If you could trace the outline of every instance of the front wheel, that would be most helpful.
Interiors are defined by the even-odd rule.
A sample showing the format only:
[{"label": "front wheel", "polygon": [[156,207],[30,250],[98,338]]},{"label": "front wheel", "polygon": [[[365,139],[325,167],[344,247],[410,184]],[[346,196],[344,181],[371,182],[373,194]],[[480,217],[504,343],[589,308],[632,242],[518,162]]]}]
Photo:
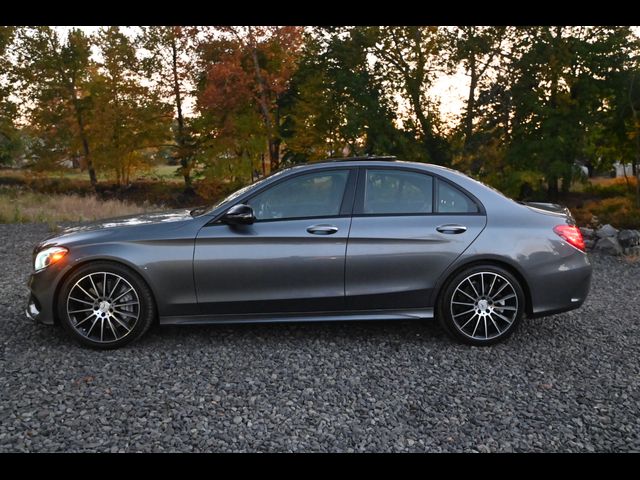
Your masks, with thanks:
[{"label": "front wheel", "polygon": [[78,268],[65,280],[58,298],[58,314],[62,324],[81,344],[100,349],[111,349],[121,347],[141,337],[150,327],[155,317],[155,306],[151,291],[143,280],[135,273],[126,267],[108,262],[95,262]]},{"label": "front wheel", "polygon": [[507,270],[491,265],[477,265],[461,272],[451,279],[440,297],[437,311],[439,320],[445,331],[458,340],[468,344],[482,346],[496,343],[511,335],[524,314],[525,298],[522,287],[517,279]]}]

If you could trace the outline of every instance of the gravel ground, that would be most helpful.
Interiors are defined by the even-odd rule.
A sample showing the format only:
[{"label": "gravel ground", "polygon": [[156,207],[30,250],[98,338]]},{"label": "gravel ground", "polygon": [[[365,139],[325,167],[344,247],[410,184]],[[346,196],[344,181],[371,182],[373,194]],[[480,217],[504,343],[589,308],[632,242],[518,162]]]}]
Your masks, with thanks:
[{"label": "gravel ground", "polygon": [[591,296],[580,310],[543,319],[525,320],[510,341],[490,348],[474,348],[453,344],[433,322],[375,322],[154,328],[140,342],[119,351],[99,352],[79,348],[60,328],[37,325],[23,320],[32,245],[47,232],[44,225],[0,225],[0,259],[0,452],[31,451],[431,451],[564,451],[586,452],[640,451],[640,263],[593,255],[594,277]]}]

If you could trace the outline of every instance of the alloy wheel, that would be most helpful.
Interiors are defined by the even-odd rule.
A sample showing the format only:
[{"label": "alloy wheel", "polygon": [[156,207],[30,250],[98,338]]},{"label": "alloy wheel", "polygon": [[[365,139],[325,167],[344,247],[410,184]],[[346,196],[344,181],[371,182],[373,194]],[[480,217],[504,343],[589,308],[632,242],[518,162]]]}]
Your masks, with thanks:
[{"label": "alloy wheel", "polygon": [[480,271],[472,274],[463,279],[457,286],[451,298],[450,305],[451,316],[456,327],[461,333],[470,339],[484,341],[493,339],[502,335],[510,328],[517,317],[519,308],[518,301],[518,296],[514,287],[505,277],[496,273],[487,271]]},{"label": "alloy wheel", "polygon": [[138,294],[131,284],[122,276],[109,272],[95,272],[84,276],[75,283],[69,292],[66,307],[71,326],[79,333],[91,341],[106,344],[121,340],[132,332],[140,316],[140,303]]}]

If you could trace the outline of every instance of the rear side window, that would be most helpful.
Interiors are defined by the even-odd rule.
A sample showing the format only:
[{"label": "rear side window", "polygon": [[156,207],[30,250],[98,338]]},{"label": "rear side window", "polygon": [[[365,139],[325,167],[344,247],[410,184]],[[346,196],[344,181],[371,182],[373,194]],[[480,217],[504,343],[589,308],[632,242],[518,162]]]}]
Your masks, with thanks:
[{"label": "rear side window", "polygon": [[433,178],[429,175],[414,172],[367,169],[366,174],[363,211],[364,214],[427,214],[433,212]]},{"label": "rear side window", "polygon": [[475,213],[479,212],[477,204],[467,195],[447,182],[438,179],[436,193],[437,213]]}]

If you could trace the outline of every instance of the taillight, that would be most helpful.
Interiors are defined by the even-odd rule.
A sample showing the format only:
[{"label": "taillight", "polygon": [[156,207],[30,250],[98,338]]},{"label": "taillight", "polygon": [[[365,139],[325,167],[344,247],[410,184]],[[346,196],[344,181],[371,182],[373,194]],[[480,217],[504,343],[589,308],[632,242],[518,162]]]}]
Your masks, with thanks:
[{"label": "taillight", "polygon": [[554,232],[565,240],[571,245],[580,250],[584,252],[585,250],[585,245],[584,240],[582,234],[580,230],[577,226],[563,225],[558,225],[553,228]]}]

